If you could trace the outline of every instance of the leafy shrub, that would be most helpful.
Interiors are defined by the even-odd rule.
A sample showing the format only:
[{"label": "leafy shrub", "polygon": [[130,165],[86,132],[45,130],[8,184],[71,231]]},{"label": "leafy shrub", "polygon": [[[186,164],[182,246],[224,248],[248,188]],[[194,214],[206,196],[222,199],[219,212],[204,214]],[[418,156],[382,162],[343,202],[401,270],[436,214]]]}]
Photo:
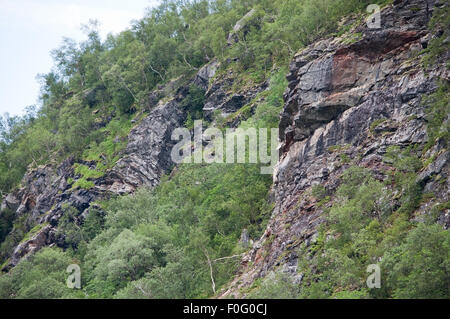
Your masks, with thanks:
[{"label": "leafy shrub", "polygon": [[67,275],[66,270],[68,266],[77,262],[58,249],[52,248],[44,248],[28,259],[20,262],[16,267],[6,274],[0,275],[0,298],[24,298],[28,299],[57,298],[75,298],[79,296],[79,292],[75,290],[67,288],[66,283]]},{"label": "leafy shrub", "polygon": [[288,274],[281,272],[272,272],[264,278],[264,279],[257,288],[250,293],[246,298],[253,299],[294,299],[298,298],[299,294],[300,286],[294,283],[292,277]]},{"label": "leafy shrub", "polygon": [[447,298],[450,291],[450,278],[447,271],[450,267],[450,233],[437,224],[428,225],[421,223],[418,226],[409,232],[405,240],[400,246],[394,247],[385,253],[382,264],[384,270],[387,274],[384,284],[387,285],[394,298]]}]

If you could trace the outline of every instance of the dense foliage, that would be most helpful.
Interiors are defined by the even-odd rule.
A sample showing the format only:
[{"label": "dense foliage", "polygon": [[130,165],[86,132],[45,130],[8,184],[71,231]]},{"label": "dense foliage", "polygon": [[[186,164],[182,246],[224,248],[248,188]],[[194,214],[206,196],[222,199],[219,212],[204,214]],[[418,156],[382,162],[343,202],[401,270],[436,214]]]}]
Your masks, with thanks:
[{"label": "dense foliage", "polygon": [[[352,166],[344,172],[339,189],[333,194],[335,198],[330,207],[325,209],[326,223],[322,224],[317,238],[308,248],[304,243],[299,250],[299,267],[298,272],[302,274],[302,286],[294,285],[291,278],[287,277],[282,273],[275,273],[262,282],[256,282],[249,296],[261,298],[271,298],[279,292],[287,298],[448,298],[450,290],[450,233],[435,222],[437,214],[447,208],[449,204],[435,205],[432,214],[414,218],[414,214],[420,203],[430,200],[430,194],[424,193],[416,181],[417,177],[416,172],[423,167],[416,149],[409,148],[402,151],[397,147],[392,147],[386,152],[385,161],[394,165],[395,171],[386,172],[385,181],[376,180],[371,174],[370,170],[356,166]],[[367,289],[366,280],[369,275],[366,271],[369,264],[379,264],[381,272],[381,289]],[[327,195],[325,187],[315,187],[312,192],[312,196],[322,199]]]},{"label": "dense foliage", "polygon": [[[116,132],[114,127],[119,123],[124,128],[129,128],[129,121],[138,110],[147,110],[147,94],[158,85],[181,75],[187,77],[208,61],[217,58],[222,62],[222,70],[235,69],[240,75],[234,80],[237,86],[249,81],[262,81],[275,69],[285,65],[289,59],[297,50],[323,35],[335,31],[340,17],[363,8],[371,1],[359,0],[286,0],[214,1],[200,0],[194,1],[164,0],[159,7],[149,10],[145,17],[135,22],[130,29],[102,41],[98,32],[96,21],[84,27],[87,38],[82,44],[66,38],[60,47],[52,52],[56,67],[51,72],[40,76],[42,87],[39,109],[31,107],[24,117],[2,117],[0,123],[0,193],[7,193],[18,184],[28,166],[36,166],[50,161],[57,162],[69,156],[82,157],[86,149],[90,148],[94,154],[107,153],[109,162],[114,162],[114,158],[121,147],[112,145],[116,135],[125,136],[126,132]],[[234,24],[253,8],[256,13],[250,16],[244,27],[235,36],[240,40],[232,46],[227,44],[227,38]],[[113,119],[114,123],[108,124]]]},{"label": "dense foliage", "polygon": [[[73,157],[77,163],[74,168],[80,178],[73,182],[72,188],[92,188],[92,178],[100,178],[119,158],[132,125],[149,111],[148,95],[153,90],[175,78],[187,79],[204,64],[214,59],[221,61],[217,77],[231,70],[236,74],[234,88],[270,79],[270,87],[232,116],[241,116],[241,127],[277,127],[286,83],[287,63],[297,50],[323,36],[339,32],[339,22],[343,16],[359,11],[374,1],[358,0],[205,0],[191,1],[167,0],[119,35],[100,39],[95,22],[85,27],[87,39],[80,44],[66,38],[61,47],[53,51],[55,68],[41,77],[42,89],[39,108],[29,107],[24,117],[2,116],[0,123],[0,191],[2,195],[17,187],[27,168]],[[141,189],[134,194],[99,203],[100,209],[92,209],[81,227],[74,223],[74,207],[66,207],[58,225],[58,235],[63,235],[65,250],[46,247],[0,277],[0,298],[195,298],[211,296],[231,279],[241,255],[247,248],[239,240],[244,229],[254,241],[261,235],[272,209],[267,197],[271,178],[260,174],[259,165],[185,164],[179,166],[153,190]],[[299,271],[304,272],[302,290],[283,273],[272,274],[264,281],[258,281],[250,296],[263,297],[448,297],[450,238],[432,220],[418,224],[410,221],[412,213],[424,196],[414,179],[422,164],[413,150],[389,149],[385,160],[397,169],[386,181],[378,181],[366,170],[356,167],[345,172],[333,203],[327,212],[328,219],[312,247],[302,247],[303,251],[313,252],[311,259],[302,259]],[[6,210],[0,216],[0,260],[4,262],[13,247],[36,229],[27,232],[23,219]],[[429,98],[435,107],[429,109],[430,135],[434,141],[449,136],[442,130],[448,98],[448,87],[443,87]],[[361,286],[367,263],[381,258],[386,281],[381,290],[374,293]],[[192,85],[182,106],[188,114],[187,127],[203,116],[204,92]],[[72,290],[65,287],[66,267],[73,263],[82,265],[82,290]],[[312,195],[326,201],[331,199],[325,188],[316,187]],[[232,27],[252,9],[242,29],[233,34]],[[80,160],[97,162],[94,170],[82,164]],[[424,265],[430,269],[430,277],[419,276]],[[228,119],[215,118],[218,126],[226,126]]]},{"label": "dense foliage", "polygon": [[[92,210],[80,228],[73,222],[78,213],[73,207],[66,206],[58,225],[58,232],[64,235],[65,252],[55,249],[40,250],[36,255],[47,254],[66,260],[73,260],[82,266],[82,290],[75,293],[60,285],[48,290],[44,279],[35,282],[26,280],[23,272],[30,268],[41,269],[41,259],[36,257],[0,277],[0,285],[4,288],[1,297],[34,298],[86,298],[187,298],[208,297],[216,292],[218,288],[229,281],[246,246],[238,243],[244,228],[251,239],[257,239],[264,228],[272,208],[267,200],[267,194],[272,181],[270,176],[260,174],[260,167],[256,164],[185,164],[177,166],[170,179],[166,176],[154,191],[143,189],[134,194],[99,203],[103,210]],[[286,82],[283,69],[272,77],[266,100],[256,108],[255,115],[243,124],[255,127],[265,127],[276,124]],[[69,263],[42,274],[42,278],[61,276]],[[40,286],[48,295],[32,294],[33,287]]]},{"label": "dense foliage", "polygon": [[[75,248],[62,252],[57,249],[44,250],[36,254],[34,258],[13,269],[10,273],[0,277],[2,297],[28,297],[41,298],[41,294],[31,294],[39,286],[51,298],[72,296],[68,291],[61,293],[65,280],[48,290],[46,279],[50,285],[54,278],[60,278],[68,265],[73,262],[57,263],[47,270],[44,257],[50,254],[61,260],[77,260],[82,267],[83,290],[80,296],[97,297],[143,297],[164,298],[207,297],[213,293],[210,271],[212,271],[214,283],[218,287],[226,283],[230,278],[239,258],[217,260],[222,257],[240,255],[244,248],[238,244],[242,229],[246,228],[251,238],[257,238],[265,225],[270,209],[265,198],[271,181],[269,176],[259,174],[259,168],[254,165],[238,165],[217,164],[205,166],[182,165],[173,179],[163,181],[155,191],[140,190],[136,194],[101,203],[109,214],[105,216],[93,210],[81,228],[70,222],[72,211],[68,206],[58,228],[66,234],[66,243]],[[31,267],[36,274],[43,269],[38,281],[24,279]],[[211,261],[211,269],[207,260]]]}]

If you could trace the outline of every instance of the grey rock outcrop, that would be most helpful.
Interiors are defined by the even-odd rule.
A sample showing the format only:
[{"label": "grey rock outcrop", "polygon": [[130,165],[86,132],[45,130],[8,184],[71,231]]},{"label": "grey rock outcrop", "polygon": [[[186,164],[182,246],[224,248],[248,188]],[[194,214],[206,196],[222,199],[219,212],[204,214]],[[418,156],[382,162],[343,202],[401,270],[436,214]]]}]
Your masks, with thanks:
[{"label": "grey rock outcrop", "polygon": [[205,117],[211,120],[217,113],[225,118],[234,113],[254,99],[257,95],[259,93],[265,90],[268,86],[267,82],[260,83],[250,87],[233,91],[232,87],[235,77],[232,71],[229,71],[228,73],[214,80],[210,85],[205,96],[205,103],[203,110]]},{"label": "grey rock outcrop", "polygon": [[[426,127],[425,110],[428,106],[421,103],[422,96],[435,91],[438,79],[449,80],[449,72],[443,63],[424,71],[419,55],[432,35],[426,28],[433,7],[431,1],[410,1],[397,1],[396,5],[387,8],[381,13],[382,29],[370,29],[364,24],[357,27],[352,33],[361,35],[359,40],[350,44],[343,38],[333,38],[319,41],[302,50],[293,58],[287,78],[289,82],[285,95],[285,103],[280,120],[280,159],[274,174],[273,192],[275,207],[265,233],[242,260],[240,270],[233,282],[220,293],[221,298],[242,297],[242,291],[251,286],[257,278],[265,277],[276,269],[295,269],[298,257],[295,249],[303,242],[307,246],[316,239],[318,226],[324,221],[323,208],[310,193],[312,186],[316,184],[324,185],[329,192],[338,187],[341,174],[351,164],[369,168],[377,178],[382,179],[391,168],[382,160],[388,146],[424,145],[428,140]],[[438,203],[448,202],[450,181],[448,162],[449,152],[437,147],[430,152],[435,154],[435,160],[418,175],[425,189],[432,189]],[[448,228],[448,209],[440,218],[444,228]],[[371,129],[371,123],[381,119],[382,123]],[[440,175],[440,184],[430,177]],[[342,156],[348,158],[347,163],[341,160]],[[424,209],[429,212],[432,204]]]},{"label": "grey rock outcrop", "polygon": [[[57,238],[58,222],[64,212],[64,207],[74,207],[78,213],[75,223],[82,223],[86,217],[93,202],[100,199],[104,199],[115,194],[128,194],[133,192],[139,187],[144,186],[152,188],[158,184],[162,175],[169,172],[174,165],[171,159],[171,150],[176,141],[172,141],[171,136],[174,129],[183,126],[186,118],[186,114],[180,104],[185,97],[187,90],[182,86],[177,86],[183,79],[178,79],[168,83],[166,87],[157,88],[149,97],[150,111],[142,120],[136,122],[128,137],[127,147],[114,167],[106,173],[103,177],[93,180],[94,187],[87,189],[73,189],[69,181],[77,179],[73,166],[75,163],[73,159],[68,159],[58,166],[48,165],[29,171],[22,180],[22,187],[7,195],[2,202],[2,210],[7,208],[15,211],[16,218],[24,216],[26,229],[30,230],[34,227],[38,227],[38,232],[29,238],[21,241],[14,249],[3,270],[6,271],[16,265],[23,258],[45,246],[64,244],[64,238]],[[189,82],[184,86],[189,87],[190,82],[205,86],[214,74],[216,65],[211,64],[204,68]],[[90,167],[92,163],[81,163]]]},{"label": "grey rock outcrop", "polygon": [[97,188],[102,190],[120,194],[134,192],[138,187],[142,186],[153,187],[157,185],[163,173],[168,172],[174,164],[171,160],[170,154],[172,149],[176,142],[171,140],[171,135],[174,129],[183,126],[186,117],[176,98],[164,103],[159,103],[157,107],[130,132],[128,139],[128,144],[124,155],[107,175],[104,179],[100,180]]},{"label": "grey rock outcrop", "polygon": [[239,41],[238,34],[237,36],[238,32],[239,32],[244,30],[247,24],[249,19],[250,19],[256,14],[256,10],[255,9],[251,9],[247,14],[238,21],[236,23],[229,35],[227,41],[228,45],[231,45]]},{"label": "grey rock outcrop", "polygon": [[215,75],[217,70],[220,64],[216,61],[218,60],[214,60],[204,66],[199,70],[194,78],[193,83],[204,90],[205,91],[207,91],[209,87],[210,81]]}]

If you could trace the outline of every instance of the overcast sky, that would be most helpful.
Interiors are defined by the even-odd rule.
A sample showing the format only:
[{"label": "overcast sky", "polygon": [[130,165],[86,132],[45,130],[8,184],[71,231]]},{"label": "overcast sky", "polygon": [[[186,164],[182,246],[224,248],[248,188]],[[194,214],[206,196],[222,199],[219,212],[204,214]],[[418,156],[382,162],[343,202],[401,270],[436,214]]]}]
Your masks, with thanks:
[{"label": "overcast sky", "polygon": [[0,0],[0,114],[7,112],[14,115],[21,115],[26,106],[36,104],[39,93],[39,86],[35,76],[39,73],[48,73],[52,66],[50,51],[60,45],[63,37],[68,37],[78,40],[83,40],[85,36],[80,30],[80,26],[87,23],[91,19],[97,19],[100,23],[100,29],[103,39],[108,32],[117,33],[129,27],[131,20],[142,18],[145,12],[145,8],[156,5],[159,0],[19,0]]}]

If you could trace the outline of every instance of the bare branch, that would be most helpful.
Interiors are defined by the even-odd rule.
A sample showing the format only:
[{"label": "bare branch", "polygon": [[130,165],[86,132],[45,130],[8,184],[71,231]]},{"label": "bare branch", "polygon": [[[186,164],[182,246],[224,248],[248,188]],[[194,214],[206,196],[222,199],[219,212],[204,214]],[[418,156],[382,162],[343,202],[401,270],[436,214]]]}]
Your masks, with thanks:
[{"label": "bare branch", "polygon": [[164,81],[164,77],[162,76],[160,72],[153,68],[153,67],[149,62],[149,66],[152,71],[158,74],[162,81]]},{"label": "bare branch", "polygon": [[208,254],[206,250],[207,249],[203,249],[203,251],[207,259],[208,264],[210,269],[210,276],[212,284],[212,289],[214,293],[215,294],[216,294],[215,285],[216,287],[213,275],[213,270],[212,263]]},{"label": "bare branch", "polygon": [[234,258],[241,257],[245,254],[243,253],[241,254],[236,255],[225,257],[219,258],[212,261],[213,262],[215,262],[223,260],[230,259]]}]

